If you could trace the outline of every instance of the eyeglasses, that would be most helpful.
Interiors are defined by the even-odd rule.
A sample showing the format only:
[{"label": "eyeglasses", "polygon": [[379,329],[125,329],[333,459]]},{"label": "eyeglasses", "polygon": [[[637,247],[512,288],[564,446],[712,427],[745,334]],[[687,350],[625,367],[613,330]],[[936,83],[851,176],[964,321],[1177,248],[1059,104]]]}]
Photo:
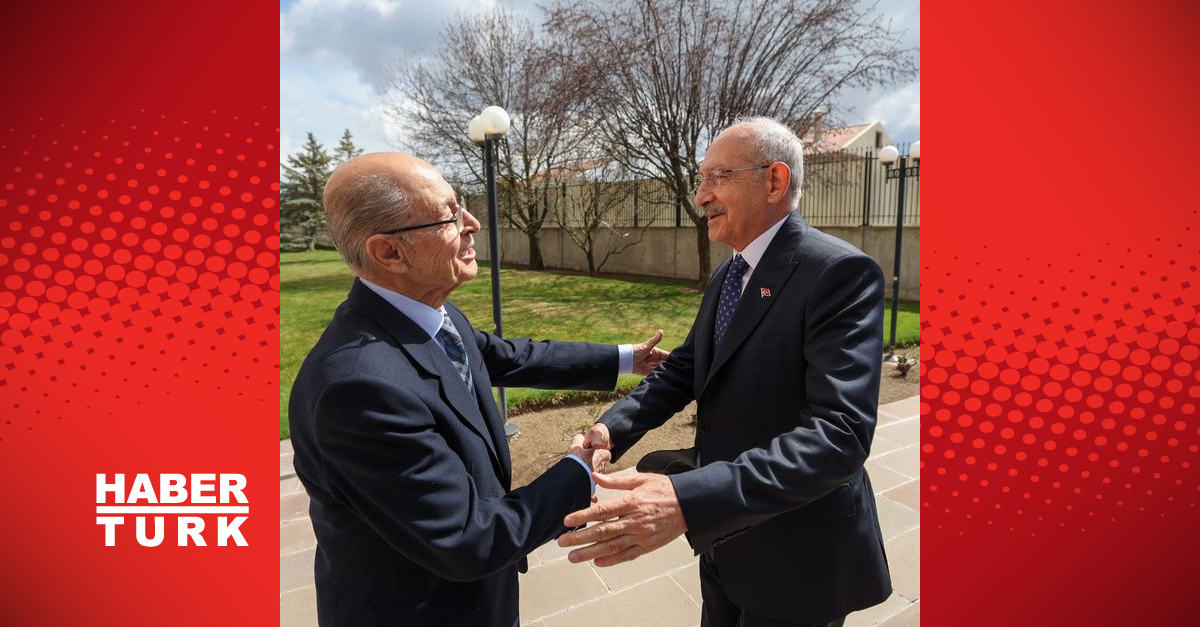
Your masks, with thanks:
[{"label": "eyeglasses", "polygon": [[707,176],[700,176],[700,184],[706,184],[713,189],[721,187],[728,180],[730,175],[734,173],[748,171],[765,169],[770,168],[772,164],[735,169],[711,170]]},{"label": "eyeglasses", "polygon": [[450,219],[422,224],[403,227],[396,229],[379,233],[381,235],[391,235],[409,231],[432,227],[440,226],[453,223],[457,232],[462,232],[464,225],[464,207],[465,203],[463,197],[456,198],[456,207]]}]

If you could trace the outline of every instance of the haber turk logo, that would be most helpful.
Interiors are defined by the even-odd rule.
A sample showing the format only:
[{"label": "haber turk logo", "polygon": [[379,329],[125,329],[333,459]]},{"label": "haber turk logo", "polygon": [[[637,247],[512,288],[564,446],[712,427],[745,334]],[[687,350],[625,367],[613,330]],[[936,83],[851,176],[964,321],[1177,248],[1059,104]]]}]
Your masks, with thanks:
[{"label": "haber turk logo", "polygon": [[146,547],[159,546],[166,538],[167,518],[175,521],[174,537],[178,546],[209,546],[205,534],[219,546],[228,546],[231,540],[236,546],[249,546],[240,530],[240,525],[248,519],[248,502],[243,492],[247,482],[243,474],[160,474],[156,484],[148,474],[139,474],[127,485],[125,474],[115,474],[110,480],[106,474],[96,475],[97,524],[104,526],[105,546],[116,546],[119,527],[127,523],[127,516],[132,516],[137,542]]}]

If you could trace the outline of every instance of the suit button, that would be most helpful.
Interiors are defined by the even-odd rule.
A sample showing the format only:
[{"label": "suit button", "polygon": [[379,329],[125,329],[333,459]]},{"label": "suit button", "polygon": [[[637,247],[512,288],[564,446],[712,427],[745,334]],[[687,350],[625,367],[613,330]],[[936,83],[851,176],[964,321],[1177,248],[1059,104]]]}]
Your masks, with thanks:
[{"label": "suit button", "polygon": [[698,425],[698,429],[699,433],[704,434],[708,434],[709,432],[709,428],[707,424],[705,423],[701,423]]}]

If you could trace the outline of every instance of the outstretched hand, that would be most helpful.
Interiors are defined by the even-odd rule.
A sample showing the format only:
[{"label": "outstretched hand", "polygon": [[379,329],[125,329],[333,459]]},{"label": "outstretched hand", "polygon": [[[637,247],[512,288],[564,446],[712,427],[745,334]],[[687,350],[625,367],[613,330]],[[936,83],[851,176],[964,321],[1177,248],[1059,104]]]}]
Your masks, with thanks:
[{"label": "outstretched hand", "polygon": [[606,424],[598,422],[591,426],[584,436],[585,440],[583,446],[590,449],[602,449],[611,451],[612,445],[609,429]]},{"label": "outstretched hand", "polygon": [[648,375],[661,363],[669,357],[669,352],[656,347],[663,337],[663,331],[660,329],[645,342],[633,346],[633,372],[643,376]]},{"label": "outstretched hand", "polygon": [[605,488],[630,491],[626,495],[595,504],[588,508],[571,513],[564,520],[564,526],[575,527],[590,522],[600,522],[585,529],[565,534],[558,539],[558,544],[563,547],[582,546],[568,554],[568,559],[574,563],[593,560],[598,567],[610,566],[629,561],[663,546],[688,530],[673,485],[667,476],[650,473],[637,473],[614,475],[593,474],[597,485]]},{"label": "outstretched hand", "polygon": [[603,472],[606,468],[608,463],[611,459],[611,453],[606,449],[588,447],[585,443],[585,436],[580,434],[574,436],[567,453],[575,455],[581,459],[596,473]]}]

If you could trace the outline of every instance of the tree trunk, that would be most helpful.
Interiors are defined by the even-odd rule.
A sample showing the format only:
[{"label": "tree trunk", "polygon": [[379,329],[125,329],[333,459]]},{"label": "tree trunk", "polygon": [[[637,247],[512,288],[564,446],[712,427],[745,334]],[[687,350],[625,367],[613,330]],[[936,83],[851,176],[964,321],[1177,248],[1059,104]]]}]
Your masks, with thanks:
[{"label": "tree trunk", "polygon": [[586,256],[588,265],[588,269],[589,275],[596,275],[597,272],[594,261],[594,254],[593,250],[589,247],[586,251]]},{"label": "tree trunk", "polygon": [[308,239],[308,243],[307,250],[310,251],[315,251],[317,242],[317,234],[314,232],[309,235]]},{"label": "tree trunk", "polygon": [[540,239],[538,233],[535,232],[531,234],[527,233],[529,244],[529,265],[532,270],[544,270],[544,263],[540,248]]},{"label": "tree trunk", "polygon": [[710,257],[710,251],[711,247],[708,235],[708,231],[707,220],[702,219],[696,226],[699,267],[698,273],[699,277],[698,286],[702,293],[707,287],[709,279],[712,272]]}]

